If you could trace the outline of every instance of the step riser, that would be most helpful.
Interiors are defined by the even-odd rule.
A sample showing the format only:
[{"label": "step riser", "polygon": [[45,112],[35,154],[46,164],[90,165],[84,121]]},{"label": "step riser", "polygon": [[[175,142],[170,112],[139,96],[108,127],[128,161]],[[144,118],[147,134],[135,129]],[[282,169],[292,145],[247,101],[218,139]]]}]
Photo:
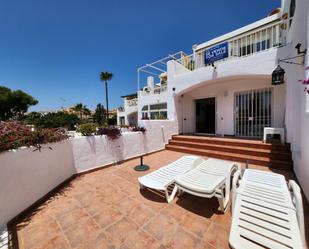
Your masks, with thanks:
[{"label": "step riser", "polygon": [[[231,155],[231,156],[214,154],[210,152],[206,152],[200,151],[189,150],[185,148],[173,147],[169,147],[167,144],[166,149],[174,151],[186,153],[190,154],[194,154],[207,157],[212,157],[220,159],[227,160],[235,161],[245,163],[247,160],[240,158],[236,156]],[[252,164],[269,167],[278,168],[276,169],[291,170],[292,168],[292,163],[290,164],[278,164],[270,162],[261,161],[257,160],[249,160],[249,163]]]},{"label": "step riser", "polygon": [[233,148],[233,146],[223,148],[217,147],[215,147],[210,144],[196,144],[186,143],[183,141],[175,141],[171,140],[169,143],[170,145],[181,146],[185,147],[201,149],[219,151],[233,153],[263,157],[268,157],[274,159],[292,161],[292,159],[290,153],[279,153],[283,151],[278,151],[264,152],[254,151],[255,148],[252,148],[252,150],[242,150],[238,148]]},{"label": "step riser", "polygon": [[201,143],[210,144],[222,145],[231,146],[243,147],[261,149],[269,149],[279,151],[289,151],[290,149],[289,145],[283,145],[263,144],[255,144],[243,142],[239,142],[235,141],[236,142],[228,141],[221,141],[208,139],[190,138],[186,138],[174,136],[173,135],[172,140],[176,141],[191,142]]}]

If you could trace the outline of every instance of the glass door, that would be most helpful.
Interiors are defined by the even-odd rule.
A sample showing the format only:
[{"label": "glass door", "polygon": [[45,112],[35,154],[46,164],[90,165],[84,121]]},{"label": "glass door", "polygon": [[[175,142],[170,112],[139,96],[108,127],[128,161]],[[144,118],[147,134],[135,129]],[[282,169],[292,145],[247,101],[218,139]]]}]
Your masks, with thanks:
[{"label": "glass door", "polygon": [[235,93],[235,101],[234,99],[235,107],[235,136],[254,137],[259,137],[263,136],[263,131],[264,127],[270,127],[272,123],[272,91],[271,87],[266,89],[252,90],[243,92],[239,92]]}]

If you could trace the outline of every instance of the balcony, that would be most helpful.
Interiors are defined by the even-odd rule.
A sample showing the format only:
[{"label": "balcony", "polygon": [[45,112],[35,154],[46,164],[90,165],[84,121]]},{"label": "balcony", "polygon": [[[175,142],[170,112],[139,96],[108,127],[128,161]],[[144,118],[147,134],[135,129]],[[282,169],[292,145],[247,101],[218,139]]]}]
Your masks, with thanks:
[{"label": "balcony", "polygon": [[167,91],[167,84],[163,84],[165,85],[156,85],[153,90],[149,89],[148,87],[144,87],[140,92],[142,96],[146,96],[150,95],[157,94],[157,95]]},{"label": "balcony", "polygon": [[[257,22],[207,42],[194,47],[194,52],[190,55],[186,55],[182,54],[181,58],[177,59],[176,61],[190,71],[206,67],[217,65],[223,62],[229,61],[237,58],[241,58],[251,56],[255,54],[262,53],[268,50],[284,45],[284,40],[282,36],[282,29],[281,31],[282,24],[289,24],[288,20],[284,23],[279,19],[279,15],[273,15]],[[217,60],[213,63],[207,63],[208,59],[212,56],[210,49],[217,45],[226,43],[227,55],[224,59]]]},{"label": "balcony", "polygon": [[117,109],[119,113],[120,112],[124,112],[125,111],[124,107],[120,106],[122,107],[120,107]]},{"label": "balcony", "polygon": [[137,98],[133,98],[135,99],[131,99],[127,100],[127,104],[129,107],[136,106],[137,106],[138,100]]}]

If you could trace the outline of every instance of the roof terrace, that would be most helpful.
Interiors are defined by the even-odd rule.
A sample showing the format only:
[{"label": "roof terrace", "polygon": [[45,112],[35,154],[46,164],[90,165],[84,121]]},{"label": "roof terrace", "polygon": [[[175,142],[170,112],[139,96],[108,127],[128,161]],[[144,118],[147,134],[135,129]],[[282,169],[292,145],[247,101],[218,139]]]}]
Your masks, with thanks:
[{"label": "roof terrace", "polygon": [[[139,190],[137,178],[146,173],[133,171],[133,167],[139,163],[139,159],[133,159],[121,164],[81,175],[76,178],[50,197],[42,204],[38,206],[19,219],[13,227],[16,231],[17,237],[12,241],[14,246],[24,249],[35,248],[150,248],[229,248],[228,242],[231,219],[230,209],[224,214],[218,211],[218,203],[216,198],[209,199],[196,197],[186,194],[168,204],[159,192],[154,192],[147,189]],[[179,158],[185,154],[166,150],[146,156],[144,161],[154,170]],[[309,227],[308,204],[304,202],[306,227]],[[293,173],[284,171],[279,171],[288,179],[294,178]],[[257,168],[257,166],[249,165],[249,168]],[[258,169],[271,170],[264,167]],[[308,239],[309,229],[306,229]]]}]

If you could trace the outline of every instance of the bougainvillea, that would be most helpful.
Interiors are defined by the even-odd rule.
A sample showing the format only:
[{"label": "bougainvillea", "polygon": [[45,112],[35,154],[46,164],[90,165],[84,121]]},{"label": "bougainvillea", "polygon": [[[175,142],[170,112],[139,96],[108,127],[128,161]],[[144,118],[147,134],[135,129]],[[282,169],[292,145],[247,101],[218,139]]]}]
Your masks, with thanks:
[{"label": "bougainvillea", "polygon": [[20,147],[25,146],[29,147],[31,146],[35,147],[35,150],[39,150],[42,148],[42,144],[57,142],[68,138],[64,131],[59,129],[36,129],[32,131],[30,128],[17,122],[6,122],[0,121],[0,152],[12,149],[16,149]]},{"label": "bougainvillea", "polygon": [[112,140],[117,139],[121,136],[121,130],[119,128],[115,127],[111,127],[107,128],[103,127],[99,127],[97,131],[97,135],[106,135],[108,139]]},{"label": "bougainvillea", "polygon": [[[307,92],[309,95],[309,78],[303,80],[299,80],[299,82],[301,82],[304,86],[305,84],[304,91]],[[309,67],[306,67],[305,70],[309,70]]]},{"label": "bougainvillea", "polygon": [[146,128],[138,126],[137,127],[133,127],[132,130],[134,132],[140,132],[145,133],[146,132]]}]

